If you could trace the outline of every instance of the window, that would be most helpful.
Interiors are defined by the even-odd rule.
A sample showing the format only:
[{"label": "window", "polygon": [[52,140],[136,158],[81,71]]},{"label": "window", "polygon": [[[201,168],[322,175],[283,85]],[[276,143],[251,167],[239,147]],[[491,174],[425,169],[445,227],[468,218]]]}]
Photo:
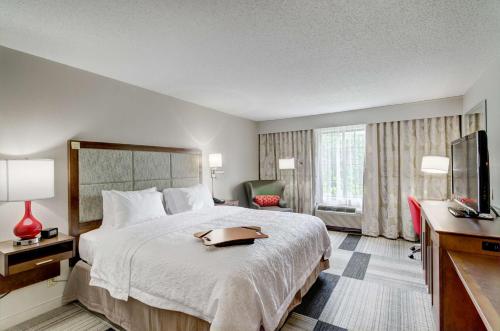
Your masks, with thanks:
[{"label": "window", "polygon": [[354,207],[358,209],[362,209],[363,187],[363,178],[365,151],[365,125],[357,125],[353,126],[349,126],[329,128],[316,130],[316,169],[317,173],[316,198],[318,203],[328,205]]}]

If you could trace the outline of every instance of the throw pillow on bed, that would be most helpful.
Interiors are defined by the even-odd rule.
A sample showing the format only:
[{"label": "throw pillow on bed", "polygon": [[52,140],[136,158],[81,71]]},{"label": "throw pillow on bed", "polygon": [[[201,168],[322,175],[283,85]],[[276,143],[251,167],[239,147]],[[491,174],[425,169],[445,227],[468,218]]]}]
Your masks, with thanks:
[{"label": "throw pillow on bed", "polygon": [[280,196],[278,195],[256,195],[254,199],[254,202],[261,207],[278,206],[279,206]]}]

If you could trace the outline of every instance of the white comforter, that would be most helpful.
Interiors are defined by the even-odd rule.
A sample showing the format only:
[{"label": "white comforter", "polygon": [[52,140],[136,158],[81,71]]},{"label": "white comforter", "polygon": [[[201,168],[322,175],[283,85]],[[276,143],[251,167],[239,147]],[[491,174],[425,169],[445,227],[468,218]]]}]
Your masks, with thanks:
[{"label": "white comforter", "polygon": [[[179,311],[198,317],[211,323],[211,330],[233,331],[238,330],[257,331],[261,325],[267,330],[274,330],[294,296],[323,256],[328,259],[330,255],[330,241],[324,223],[317,218],[309,215],[254,210],[235,207],[214,207],[207,209],[164,217],[136,226],[117,230],[109,240],[98,245],[91,271],[91,285],[107,289],[114,298],[125,300],[131,297],[158,308]],[[193,237],[193,233],[210,229],[242,225],[259,225],[269,238],[256,240],[253,245],[235,246],[220,248],[204,246],[201,241]]]}]

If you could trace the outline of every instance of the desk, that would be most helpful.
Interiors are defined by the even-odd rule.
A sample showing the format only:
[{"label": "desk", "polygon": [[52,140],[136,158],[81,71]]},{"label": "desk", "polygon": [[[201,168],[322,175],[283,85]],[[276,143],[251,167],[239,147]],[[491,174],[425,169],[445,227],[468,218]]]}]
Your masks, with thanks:
[{"label": "desk", "polygon": [[[500,264],[495,263],[500,260],[500,252],[483,249],[483,242],[500,244],[500,220],[492,221],[454,218],[448,211],[449,202],[433,201],[422,201],[422,257],[426,283],[432,298],[432,304],[436,323],[438,330],[500,330],[499,318],[500,312],[500,295],[492,296],[499,292],[500,276]],[[497,287],[495,291],[490,289]]]},{"label": "desk", "polygon": [[468,295],[471,299],[487,330],[500,330],[500,257],[463,253],[450,251],[448,254],[463,285]]}]

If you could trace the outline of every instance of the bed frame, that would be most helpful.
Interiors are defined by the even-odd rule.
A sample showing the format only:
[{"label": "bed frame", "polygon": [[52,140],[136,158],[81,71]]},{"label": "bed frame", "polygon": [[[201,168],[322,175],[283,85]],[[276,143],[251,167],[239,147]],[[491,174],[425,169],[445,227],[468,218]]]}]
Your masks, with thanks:
[{"label": "bed frame", "polygon": [[[138,190],[155,186],[160,190],[169,187],[183,187],[202,182],[202,151],[197,149],[122,144],[73,140],[69,140],[67,144],[68,154],[68,207],[69,233],[76,238],[77,248],[80,234],[87,232],[100,227],[102,220],[102,197],[101,190]],[[76,256],[69,263],[73,266],[79,259],[78,250]]]}]

